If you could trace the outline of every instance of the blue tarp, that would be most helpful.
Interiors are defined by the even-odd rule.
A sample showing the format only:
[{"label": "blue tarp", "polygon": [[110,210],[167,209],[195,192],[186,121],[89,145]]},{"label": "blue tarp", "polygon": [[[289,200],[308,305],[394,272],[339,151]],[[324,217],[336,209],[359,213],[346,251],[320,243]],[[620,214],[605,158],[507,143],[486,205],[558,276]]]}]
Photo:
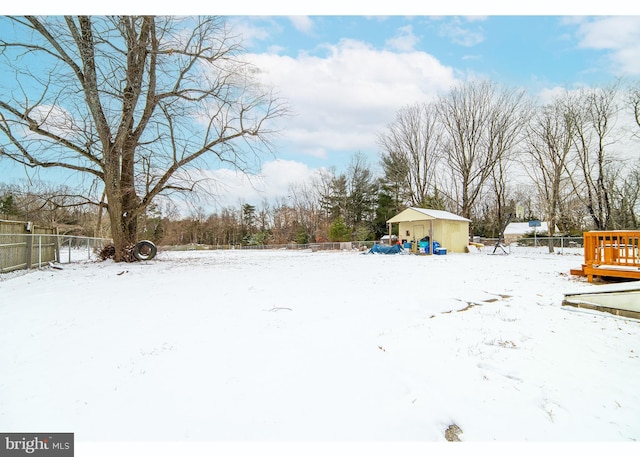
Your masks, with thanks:
[{"label": "blue tarp", "polygon": [[388,254],[397,254],[403,251],[402,245],[396,244],[392,245],[374,244],[372,248],[370,249],[369,253]]}]

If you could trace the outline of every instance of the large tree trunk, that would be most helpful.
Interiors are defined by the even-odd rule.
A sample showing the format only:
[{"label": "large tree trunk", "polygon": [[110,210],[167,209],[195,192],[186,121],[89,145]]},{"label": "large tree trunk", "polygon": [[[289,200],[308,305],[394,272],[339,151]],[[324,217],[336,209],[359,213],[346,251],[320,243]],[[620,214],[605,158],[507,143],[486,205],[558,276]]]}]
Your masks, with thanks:
[{"label": "large tree trunk", "polygon": [[115,250],[114,261],[130,261],[130,247],[138,241],[137,238],[138,218],[135,214],[135,209],[126,210],[123,206],[117,205],[109,205],[108,209],[110,220],[111,232]]},{"label": "large tree trunk", "polygon": [[[125,261],[130,260],[130,246],[138,241],[137,238],[138,216],[145,209],[135,191],[133,159],[134,149],[124,150],[121,155],[123,160],[113,160],[106,174],[110,177],[104,181],[108,200],[108,210],[110,218],[111,231],[115,249],[114,261]],[[115,156],[114,152],[110,153]]]}]

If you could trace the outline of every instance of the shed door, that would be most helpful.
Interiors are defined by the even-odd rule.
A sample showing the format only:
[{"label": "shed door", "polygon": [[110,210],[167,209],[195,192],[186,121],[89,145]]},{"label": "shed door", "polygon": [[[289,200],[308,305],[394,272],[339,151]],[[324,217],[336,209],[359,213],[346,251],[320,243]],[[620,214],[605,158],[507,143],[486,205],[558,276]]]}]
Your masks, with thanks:
[{"label": "shed door", "polygon": [[418,241],[427,235],[425,231],[425,227],[424,223],[419,225],[413,225],[410,239],[417,241]]}]

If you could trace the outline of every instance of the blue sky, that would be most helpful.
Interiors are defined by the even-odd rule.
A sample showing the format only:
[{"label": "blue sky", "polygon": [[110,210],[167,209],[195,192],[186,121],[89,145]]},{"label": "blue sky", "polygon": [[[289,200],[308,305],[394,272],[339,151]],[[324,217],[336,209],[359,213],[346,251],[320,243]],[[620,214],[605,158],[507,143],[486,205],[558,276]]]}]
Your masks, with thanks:
[{"label": "blue sky", "polygon": [[264,17],[242,16],[228,18],[234,30],[242,34],[251,58],[262,71],[266,82],[273,84],[291,104],[296,116],[288,119],[278,146],[279,163],[268,162],[265,189],[274,194],[282,182],[269,182],[269,173],[305,178],[317,168],[335,166],[339,169],[346,167],[353,153],[361,151],[375,168],[380,157],[375,137],[392,121],[398,109],[410,103],[430,100],[448,89],[454,82],[470,78],[487,78],[500,83],[526,88],[531,95],[543,101],[559,90],[613,82],[617,77],[640,78],[640,16],[601,17],[537,15],[533,16],[383,16],[328,16]]},{"label": "blue sky", "polygon": [[566,77],[574,78],[575,74],[581,71],[589,51],[576,49],[575,29],[556,16],[431,17],[390,17],[314,16],[310,17],[285,18],[281,17],[251,18],[242,17],[232,19],[252,30],[247,33],[249,48],[254,52],[272,52],[293,57],[303,53],[327,57],[325,45],[347,39],[362,41],[378,49],[387,49],[397,52],[416,50],[431,54],[444,65],[452,66],[461,71],[474,71],[516,83],[529,83],[532,77],[550,77],[560,80]]},{"label": "blue sky", "polygon": [[[565,15],[535,11],[535,15],[497,15],[488,8],[488,14],[464,15],[398,14],[372,15],[370,11],[335,14],[339,9],[328,8],[326,14],[286,16],[286,8],[281,14],[277,2],[270,6],[275,15],[262,15],[261,5],[253,5],[244,12],[235,10],[227,18],[233,32],[242,36],[248,59],[260,68],[263,82],[274,87],[289,104],[294,114],[279,126],[282,133],[274,142],[276,157],[266,156],[249,185],[246,177],[237,177],[226,170],[203,170],[202,174],[227,184],[219,205],[237,205],[240,200],[259,205],[262,200],[286,197],[290,183],[306,182],[318,168],[335,166],[339,170],[344,169],[355,152],[364,154],[376,170],[380,152],[375,139],[394,118],[399,109],[411,103],[431,100],[457,82],[470,78],[487,78],[499,83],[526,88],[532,96],[545,100],[558,90],[613,82],[618,77],[640,79],[640,16],[621,15],[627,11],[615,2],[607,4],[617,16],[591,15]],[[10,167],[0,161],[5,173]],[[467,6],[468,12],[477,13],[475,8]]]}]

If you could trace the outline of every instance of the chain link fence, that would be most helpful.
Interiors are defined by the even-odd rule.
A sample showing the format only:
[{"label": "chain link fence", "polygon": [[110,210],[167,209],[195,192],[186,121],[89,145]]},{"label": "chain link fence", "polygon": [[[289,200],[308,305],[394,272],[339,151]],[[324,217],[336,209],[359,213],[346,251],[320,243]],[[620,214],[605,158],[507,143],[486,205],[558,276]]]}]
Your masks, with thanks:
[{"label": "chain link fence", "polygon": [[299,244],[295,243],[281,244],[251,245],[216,245],[194,244],[171,246],[162,246],[161,249],[167,251],[211,250],[227,250],[231,249],[246,250],[310,250],[314,252],[319,251],[329,251],[358,250],[362,251],[370,249],[376,241],[355,241],[353,242],[333,242],[315,243]]},{"label": "chain link fence", "polygon": [[[88,260],[97,258],[96,251],[113,240],[104,238],[39,233],[0,233],[0,273],[32,268],[39,268],[50,263],[69,263]],[[160,250],[171,251],[210,250],[293,250],[300,251],[309,250],[313,252],[322,251],[367,251],[377,242],[373,241],[358,241],[356,242],[332,242],[299,244],[293,243],[244,246],[240,245],[214,245],[192,244],[176,246],[163,246]],[[507,245],[501,245],[500,252],[508,253],[521,251],[547,253],[550,240],[554,247],[554,252],[561,254],[571,254],[580,253],[583,248],[583,237],[538,237],[520,239]],[[490,253],[498,243],[498,238],[477,238],[473,240],[485,246],[481,250]]]},{"label": "chain link fence", "polygon": [[[502,246],[507,253],[513,252],[546,253],[550,252],[548,249],[550,242],[553,247],[554,253],[563,254],[568,253],[573,254],[582,252],[584,245],[584,241],[583,237],[571,237],[556,236],[552,237],[535,237],[521,238],[506,244],[503,243]],[[476,241],[484,245],[484,250],[493,250],[499,240],[496,238],[480,238],[476,237]]]},{"label": "chain link fence", "polygon": [[[294,243],[282,244],[252,245],[218,245],[192,244],[172,246],[164,246],[160,249],[167,251],[212,250],[227,250],[231,249],[246,250],[303,250],[320,251],[369,250],[377,241],[355,241],[353,242],[333,242],[298,244]],[[545,247],[548,249],[549,241],[551,241],[555,251],[561,253],[565,250],[583,249],[583,237],[533,237],[531,238],[522,238],[503,246],[508,249],[529,248],[544,248],[539,250],[543,252]],[[487,251],[493,248],[498,242],[498,238],[491,238],[475,237],[474,242],[485,246],[483,249]]]}]

